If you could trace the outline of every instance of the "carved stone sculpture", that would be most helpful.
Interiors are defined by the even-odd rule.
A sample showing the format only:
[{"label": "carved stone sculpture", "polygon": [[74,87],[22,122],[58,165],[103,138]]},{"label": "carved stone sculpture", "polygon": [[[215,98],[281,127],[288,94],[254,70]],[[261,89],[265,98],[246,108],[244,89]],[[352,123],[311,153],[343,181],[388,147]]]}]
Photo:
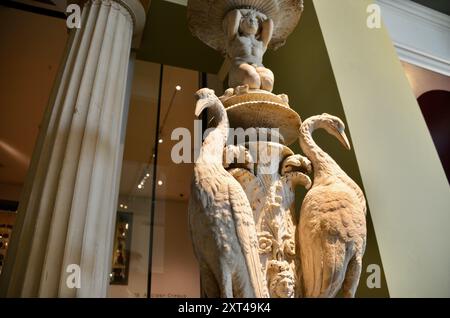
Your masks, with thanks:
[{"label": "carved stone sculpture", "polygon": [[271,39],[273,31],[273,21],[257,11],[252,9],[236,9],[229,12],[224,19],[224,28],[227,36],[226,47],[227,56],[231,62],[231,68],[229,74],[229,87],[236,87],[242,85],[247,85],[251,89],[262,89],[271,92],[273,88],[274,78],[273,73],[262,65],[263,56]]},{"label": "carved stone sculpture", "polygon": [[[275,49],[282,45],[299,20],[303,7],[303,0],[188,0],[188,22],[192,33],[205,43],[224,54],[231,62],[228,88],[222,96],[216,97],[213,91],[204,88],[198,92],[197,114],[206,106],[216,126],[205,139],[195,168],[189,215],[194,249],[199,261],[202,284],[202,295],[206,297],[273,297],[277,298],[308,297],[334,297],[343,284],[344,296],[354,297],[361,270],[361,262],[365,247],[365,200],[361,190],[339,167],[334,160],[315,144],[310,135],[315,128],[324,128],[349,147],[341,120],[326,114],[309,118],[302,124],[300,116],[291,108],[287,94],[273,94],[274,75],[262,63],[265,49]],[[299,223],[295,214],[295,188],[303,185],[308,191],[303,203]],[[299,139],[306,157],[294,153],[288,146]],[[241,129],[228,142],[228,127]],[[313,187],[308,175],[314,171]]]},{"label": "carved stone sculpture", "polygon": [[201,40],[213,48],[222,52],[231,61],[231,68],[229,74],[229,85],[232,89],[242,85],[247,85],[251,89],[261,89],[271,92],[273,88],[274,76],[271,70],[263,66],[263,56],[268,47],[275,49],[283,45],[287,37],[292,31],[296,25],[303,9],[303,2],[298,0],[235,0],[231,1],[223,0],[212,1],[190,0],[188,4],[188,20],[191,31]]},{"label": "carved stone sculpture", "polygon": [[262,274],[258,251],[258,244],[255,225],[251,208],[245,193],[239,184],[222,166],[223,151],[228,135],[228,121],[225,109],[220,101],[211,89],[203,89],[198,91],[197,95],[199,99],[197,103],[196,112],[197,117],[207,107],[217,120],[217,126],[204,140],[199,157],[195,164],[189,212],[190,229],[196,255],[200,265],[202,295],[206,297],[266,297],[267,293]]},{"label": "carved stone sculpture", "polygon": [[[233,168],[228,171],[237,179],[244,189],[252,208],[259,241],[259,252],[264,276],[268,283],[270,297],[282,298],[294,297],[297,286],[296,271],[297,264],[295,254],[295,228],[293,220],[293,206],[295,195],[295,187],[299,185],[310,186],[311,182],[306,173],[311,170],[309,160],[299,155],[295,155],[288,147],[272,142],[260,141],[253,145],[247,142],[246,146],[253,157],[261,157],[261,155],[269,155],[265,160],[260,160],[254,174],[247,169],[239,168]],[[268,165],[276,165],[274,172]],[[278,173],[281,168],[282,174]]]},{"label": "carved stone sculpture", "polygon": [[326,114],[307,118],[301,126],[300,144],[303,151],[311,161],[314,172],[314,181],[313,185],[305,197],[301,208],[299,225],[297,229],[299,234],[301,267],[303,279],[303,291],[305,297],[334,297],[343,286],[344,297],[354,297],[361,271],[362,259],[366,244],[366,203],[363,193],[356,183],[338,166],[336,162],[315,143],[311,135],[315,129],[321,128],[337,138],[349,150],[350,145],[344,132],[345,126],[339,118]]}]

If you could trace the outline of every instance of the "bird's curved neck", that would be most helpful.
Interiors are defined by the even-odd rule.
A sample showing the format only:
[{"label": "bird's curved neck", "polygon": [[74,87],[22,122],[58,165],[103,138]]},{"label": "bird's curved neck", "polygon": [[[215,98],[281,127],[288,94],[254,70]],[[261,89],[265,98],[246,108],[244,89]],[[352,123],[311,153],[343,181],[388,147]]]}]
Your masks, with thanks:
[{"label": "bird's curved neck", "polygon": [[312,135],[313,131],[320,128],[324,128],[324,122],[319,118],[313,118],[305,120],[301,126],[300,143],[301,148],[304,153],[310,160],[314,168],[314,178],[327,177],[327,176],[339,174],[342,170],[336,162],[324,151],[317,145],[313,139]]},{"label": "bird's curved neck", "polygon": [[200,151],[199,162],[203,163],[214,164],[218,164],[222,165],[223,161],[223,150],[225,145],[227,141],[228,135],[229,123],[225,108],[218,105],[216,105],[209,108],[210,113],[214,118],[217,126],[211,130],[204,140]]}]

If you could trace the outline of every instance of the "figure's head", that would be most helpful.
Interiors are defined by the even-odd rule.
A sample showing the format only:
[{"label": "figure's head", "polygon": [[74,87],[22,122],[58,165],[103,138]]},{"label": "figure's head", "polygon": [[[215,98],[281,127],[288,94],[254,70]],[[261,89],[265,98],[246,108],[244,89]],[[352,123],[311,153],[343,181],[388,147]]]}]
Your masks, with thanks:
[{"label": "figure's head", "polygon": [[290,264],[284,260],[282,261],[271,259],[268,264],[269,288],[271,297],[276,298],[293,298],[295,293],[295,279],[293,271]]},{"label": "figure's head", "polygon": [[281,272],[272,274],[269,280],[269,288],[271,297],[276,298],[293,298],[295,294],[295,279],[293,273],[290,271],[285,271]]},{"label": "figure's head", "polygon": [[259,31],[260,24],[259,21],[259,17],[256,11],[252,10],[241,10],[242,16],[239,27],[239,31],[245,35],[256,35]]},{"label": "figure's head", "polygon": [[272,281],[271,286],[271,290],[275,292],[275,297],[284,298],[293,298],[295,295],[295,281],[293,276],[292,273],[288,272],[284,272],[279,274],[278,273],[276,280]]}]

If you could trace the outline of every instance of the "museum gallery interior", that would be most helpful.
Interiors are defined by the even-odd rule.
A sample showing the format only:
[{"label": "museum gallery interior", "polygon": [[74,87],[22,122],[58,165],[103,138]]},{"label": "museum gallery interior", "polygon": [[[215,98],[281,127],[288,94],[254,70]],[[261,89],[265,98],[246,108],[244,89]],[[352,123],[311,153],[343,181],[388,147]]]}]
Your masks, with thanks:
[{"label": "museum gallery interior", "polygon": [[0,4],[0,274],[0,297],[86,298],[327,298],[450,297],[450,231],[450,56],[450,2],[443,0],[214,0],[6,0]]}]

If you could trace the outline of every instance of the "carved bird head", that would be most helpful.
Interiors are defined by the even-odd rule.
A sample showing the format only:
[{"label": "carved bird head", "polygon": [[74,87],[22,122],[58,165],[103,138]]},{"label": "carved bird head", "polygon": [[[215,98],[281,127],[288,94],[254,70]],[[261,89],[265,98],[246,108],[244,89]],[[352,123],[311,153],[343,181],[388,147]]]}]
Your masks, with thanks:
[{"label": "carved bird head", "polygon": [[337,138],[340,142],[346,149],[350,150],[351,148],[349,141],[345,133],[345,125],[342,121],[342,120],[335,116],[325,113],[323,113],[320,117],[320,121],[318,121],[319,125],[329,133]]},{"label": "carved bird head", "polygon": [[214,90],[207,88],[203,88],[199,90],[198,90],[195,95],[198,98],[195,111],[195,114],[198,118],[205,108],[212,107],[214,106],[217,107],[223,106],[219,99],[215,94]]}]

